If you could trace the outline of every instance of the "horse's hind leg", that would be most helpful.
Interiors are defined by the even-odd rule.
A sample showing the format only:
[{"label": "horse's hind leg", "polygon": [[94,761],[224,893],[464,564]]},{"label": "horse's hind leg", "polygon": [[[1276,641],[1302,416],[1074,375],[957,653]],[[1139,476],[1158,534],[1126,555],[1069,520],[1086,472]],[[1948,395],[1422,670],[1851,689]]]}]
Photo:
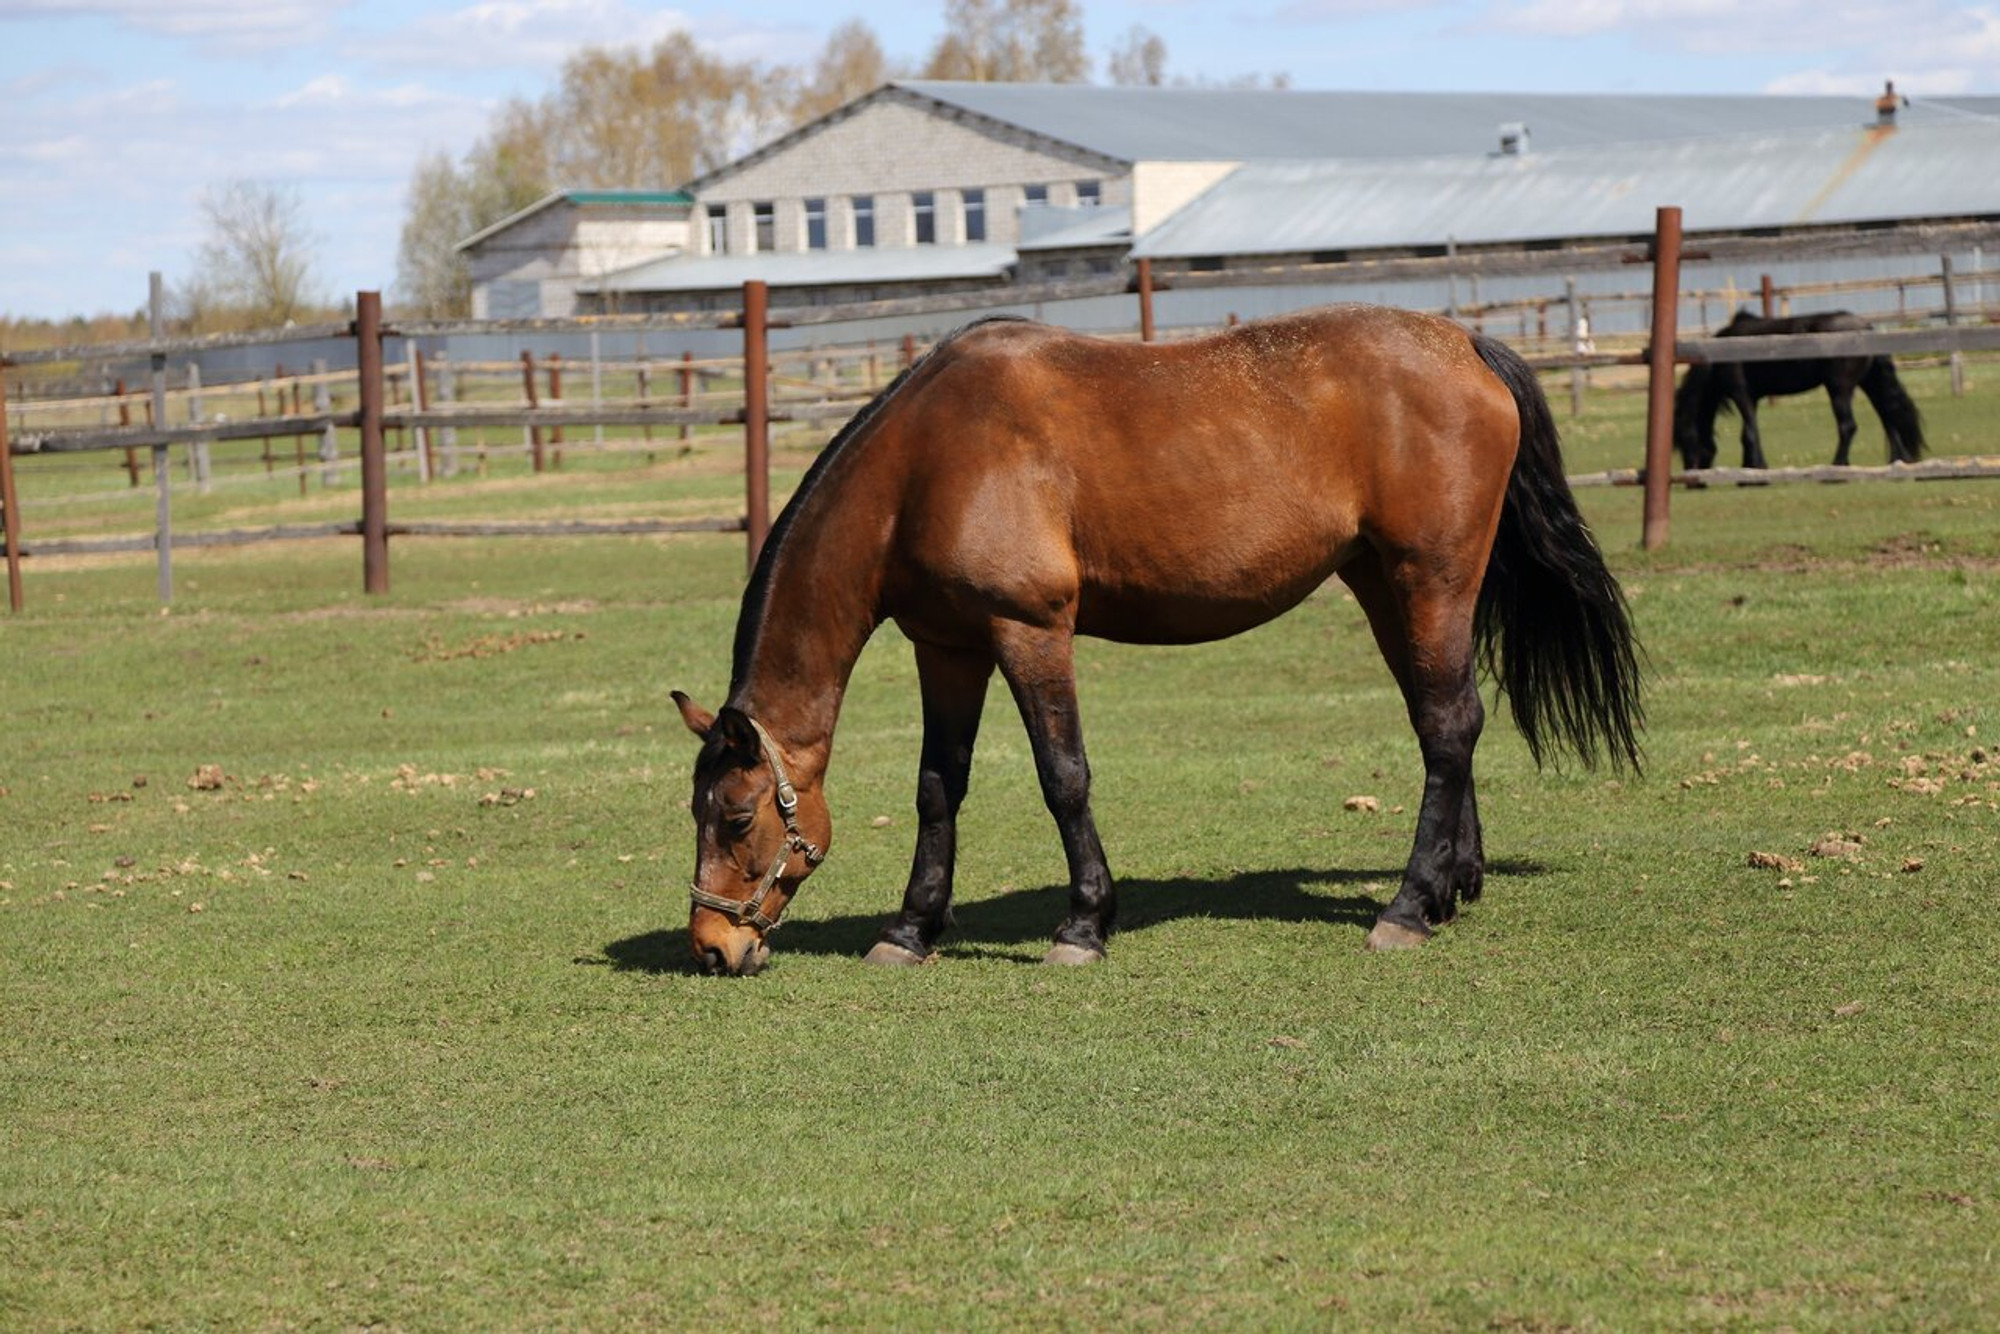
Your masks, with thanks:
[{"label": "horse's hind leg", "polygon": [[1476,899],[1483,886],[1483,851],[1471,761],[1485,719],[1474,672],[1473,610],[1477,581],[1444,578],[1413,560],[1392,570],[1371,553],[1345,567],[1340,573],[1364,609],[1384,658],[1401,687],[1425,762],[1425,789],[1410,857],[1399,892],[1381,914],[1368,939],[1372,949],[1420,943],[1437,926],[1455,917],[1458,901]]},{"label": "horse's hind leg", "polygon": [[910,875],[900,913],[890,921],[867,956],[870,962],[890,964],[918,963],[927,958],[945,925],[953,890],[957,814],[966,794],[973,752],[987,688],[994,666],[991,655],[916,643],[915,652],[922,698],[923,732],[916,801],[918,830]]},{"label": "horse's hind leg", "polygon": [[1116,913],[1115,890],[1089,805],[1090,773],[1085,752],[1075,687],[1072,632],[1066,627],[1032,627],[1009,621],[996,629],[995,640],[1000,669],[1012,691],[1028,732],[1046,805],[1057,823],[1070,875],[1069,913],[1057,930],[1046,963],[1088,963],[1103,958]]}]

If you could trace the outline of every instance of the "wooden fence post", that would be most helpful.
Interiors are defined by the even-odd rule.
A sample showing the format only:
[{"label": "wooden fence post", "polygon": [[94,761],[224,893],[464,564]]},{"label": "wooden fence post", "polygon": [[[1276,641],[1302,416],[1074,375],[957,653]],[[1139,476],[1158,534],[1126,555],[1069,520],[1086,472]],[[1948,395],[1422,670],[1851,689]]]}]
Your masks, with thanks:
[{"label": "wooden fence post", "polygon": [[1762,316],[1767,319],[1774,318],[1776,314],[1776,292],[1774,283],[1770,273],[1760,274],[1760,291]]},{"label": "wooden fence post", "polygon": [[[426,381],[426,364],[424,355],[413,338],[406,341],[410,389],[410,404],[413,411],[422,414],[430,404]],[[415,446],[419,483],[428,484],[432,479],[434,471],[432,456],[430,428],[418,425],[411,431]]]},{"label": "wooden fence post", "polygon": [[4,546],[11,611],[18,614],[23,608],[23,593],[20,571],[20,539],[21,517],[12,458],[7,412],[4,369],[5,363],[0,361],[0,522],[4,522]]},{"label": "wooden fence post", "polygon": [[[680,405],[684,410],[692,409],[695,375],[692,365],[693,355],[692,350],[684,350],[681,357],[682,364],[679,371]],[[693,425],[684,421],[680,426],[679,437],[682,442],[681,454],[690,453]]]},{"label": "wooden fence post", "polygon": [[[116,380],[115,394],[118,399],[119,426],[130,427],[130,406],[126,397],[128,392],[125,380],[121,378]],[[126,467],[132,488],[137,489],[141,484],[140,470],[136,448],[129,447],[124,450]]]},{"label": "wooden fence post", "polygon": [[[525,349],[520,354],[526,403],[531,412],[539,406],[539,399],[535,381],[535,363],[533,353]],[[532,471],[538,474],[545,470],[545,458],[542,433],[539,427],[531,424],[527,429],[528,440],[532,459]]]},{"label": "wooden fence post", "polygon": [[[458,470],[457,427],[446,426],[439,429],[437,433],[439,476],[446,478],[454,477]],[[448,410],[456,401],[455,375],[447,352],[438,352],[433,359],[436,370],[436,400]]]},{"label": "wooden fence post", "polygon": [[[1958,320],[1954,275],[1953,259],[1948,253],[1941,256],[1941,280],[1945,319],[1947,327],[1956,327]],[[1949,361],[1952,393],[1954,397],[1962,397],[1965,391],[1963,356],[1958,350],[1952,350]]]},{"label": "wooden fence post", "polygon": [[[1572,354],[1579,355],[1584,351],[1584,326],[1580,323],[1581,311],[1578,303],[1575,277],[1565,277],[1565,302],[1568,316],[1569,338]],[[1583,367],[1573,364],[1569,368],[1571,419],[1581,418],[1583,404],[1584,372]]]},{"label": "wooden fence post", "polygon": [[1643,520],[1643,548],[1650,551],[1666,544],[1669,534],[1669,493],[1671,480],[1674,376],[1681,250],[1682,215],[1679,207],[1658,208],[1653,252],[1654,266]]},{"label": "wooden fence post", "polygon": [[1154,319],[1152,270],[1150,258],[1140,258],[1137,262],[1137,280],[1136,285],[1139,303],[1139,321],[1141,342],[1148,343],[1154,341],[1155,330]]},{"label": "wooden fence post", "polygon": [[749,568],[753,571],[770,527],[770,498],[768,411],[768,356],[767,335],[768,289],[764,282],[751,280],[744,284],[742,314],[745,410],[746,525]]},{"label": "wooden fence post", "polygon": [[[156,543],[159,599],[164,605],[172,601],[171,464],[168,445],[162,443],[151,447],[156,494]],[[150,357],[151,396],[149,424],[162,429],[167,423],[166,400],[166,374],[167,358],[165,352],[153,352]],[[165,296],[162,276],[157,270],[149,273],[149,336],[157,342],[165,337]]]},{"label": "wooden fence post", "polygon": [[[551,352],[547,359],[549,398],[553,406],[565,407],[562,378],[562,358],[560,353]],[[561,469],[563,462],[564,427],[559,423],[551,430],[551,442],[554,446],[552,462],[556,469]]]},{"label": "wooden fence post", "polygon": [[357,292],[355,329],[359,390],[359,416],[362,487],[362,532],[364,547],[364,590],[370,594],[385,594],[389,588],[387,517],[387,471],[383,433],[384,395],[384,374],[380,292]]},{"label": "wooden fence post", "polygon": [[[321,481],[323,489],[338,486],[340,481],[338,429],[330,423],[323,428],[318,449],[318,457],[321,463]],[[323,358],[314,358],[311,365],[314,381],[314,412],[330,416],[333,409],[333,397],[331,385],[328,381],[328,361]],[[305,488],[302,474],[301,493],[304,494]]]}]

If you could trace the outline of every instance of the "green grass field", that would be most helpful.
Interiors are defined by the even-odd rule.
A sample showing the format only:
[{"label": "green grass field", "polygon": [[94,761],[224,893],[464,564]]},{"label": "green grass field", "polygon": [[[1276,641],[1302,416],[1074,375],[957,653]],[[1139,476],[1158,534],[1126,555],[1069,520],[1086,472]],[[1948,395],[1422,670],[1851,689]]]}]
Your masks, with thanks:
[{"label": "green grass field", "polygon": [[[691,753],[667,690],[720,698],[743,569],[739,537],[396,543],[392,595],[365,600],[352,541],[182,553],[176,605],[162,615],[145,558],[29,562],[27,614],[0,622],[8,733],[0,784],[0,1323],[12,1329],[800,1327],[1973,1328],[1999,1321],[2000,960],[2000,484],[1967,482],[1716,490],[1675,495],[1672,545],[1641,555],[1636,491],[1583,494],[1650,652],[1649,772],[1640,780],[1534,768],[1500,709],[1479,752],[1488,894],[1421,952],[1370,956],[1360,943],[1401,872],[1422,780],[1413,739],[1357,610],[1335,587],[1251,636],[1190,650],[1084,645],[1080,671],[1101,831],[1125,898],[1109,964],[1075,971],[1036,965],[1062,904],[1062,861],[1019,722],[996,689],[962,827],[957,925],[934,968],[874,971],[857,960],[898,900],[910,850],[918,714],[910,652],[886,629],[856,669],[829,781],[837,838],[756,980],[707,979],[684,966]],[[500,486],[398,487],[399,514],[456,507],[501,516],[734,500],[722,460],[687,459]],[[1576,470],[1633,464],[1637,395],[1606,395],[1571,432]],[[1994,397],[1952,400],[1916,372],[1940,452],[1988,453]],[[1832,424],[1818,400],[1770,418],[1773,462],[1824,460]],[[1856,457],[1880,458],[1870,419]]]}]

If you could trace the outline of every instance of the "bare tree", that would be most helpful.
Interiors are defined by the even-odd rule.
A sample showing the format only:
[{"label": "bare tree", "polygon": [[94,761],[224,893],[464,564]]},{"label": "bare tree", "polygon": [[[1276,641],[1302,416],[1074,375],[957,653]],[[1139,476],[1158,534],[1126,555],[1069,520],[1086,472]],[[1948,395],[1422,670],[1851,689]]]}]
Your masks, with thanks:
[{"label": "bare tree", "polygon": [[790,108],[793,124],[804,124],[874,90],[895,76],[872,29],[861,19],[851,19],[833,30],[810,70],[804,74]]},{"label": "bare tree", "polygon": [[1074,0],[945,0],[945,34],[934,48],[924,71],[926,78],[976,81],[1074,83],[1088,80],[1090,69],[1083,43],[1082,12]]},{"label": "bare tree", "polygon": [[311,247],[316,239],[307,225],[301,200],[293,187],[237,179],[204,191],[199,205],[208,233],[197,256],[197,277],[184,287],[213,294],[215,303],[232,310],[254,325],[281,325],[298,317],[316,301],[311,289]]},{"label": "bare tree", "polygon": [[470,309],[470,274],[462,256],[456,244],[478,228],[472,223],[468,183],[447,152],[440,150],[422,156],[412,174],[399,246],[397,287],[403,303],[416,314],[434,319],[465,315]]},{"label": "bare tree", "polygon": [[1162,86],[1166,81],[1167,46],[1159,35],[1141,25],[1133,25],[1107,59],[1107,76],[1112,84],[1122,86]]}]

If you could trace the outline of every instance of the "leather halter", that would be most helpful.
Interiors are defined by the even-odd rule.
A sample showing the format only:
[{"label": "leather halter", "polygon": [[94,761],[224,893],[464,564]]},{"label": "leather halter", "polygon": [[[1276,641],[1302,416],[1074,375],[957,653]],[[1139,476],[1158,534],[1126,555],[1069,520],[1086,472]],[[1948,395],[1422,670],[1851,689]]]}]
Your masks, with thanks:
[{"label": "leather halter", "polygon": [[823,861],[825,852],[803,836],[796,823],[797,793],[789,779],[777,747],[763,725],[749,719],[761,745],[763,757],[772,770],[776,783],[775,802],[787,830],[784,849],[772,859],[755,892],[747,900],[731,900],[706,892],[697,881],[690,884],[691,903],[725,914],[740,925],[750,925],[761,933],[768,933],[778,926],[783,909],[772,915],[765,914],[764,903],[795,853],[804,853],[808,872]]}]

